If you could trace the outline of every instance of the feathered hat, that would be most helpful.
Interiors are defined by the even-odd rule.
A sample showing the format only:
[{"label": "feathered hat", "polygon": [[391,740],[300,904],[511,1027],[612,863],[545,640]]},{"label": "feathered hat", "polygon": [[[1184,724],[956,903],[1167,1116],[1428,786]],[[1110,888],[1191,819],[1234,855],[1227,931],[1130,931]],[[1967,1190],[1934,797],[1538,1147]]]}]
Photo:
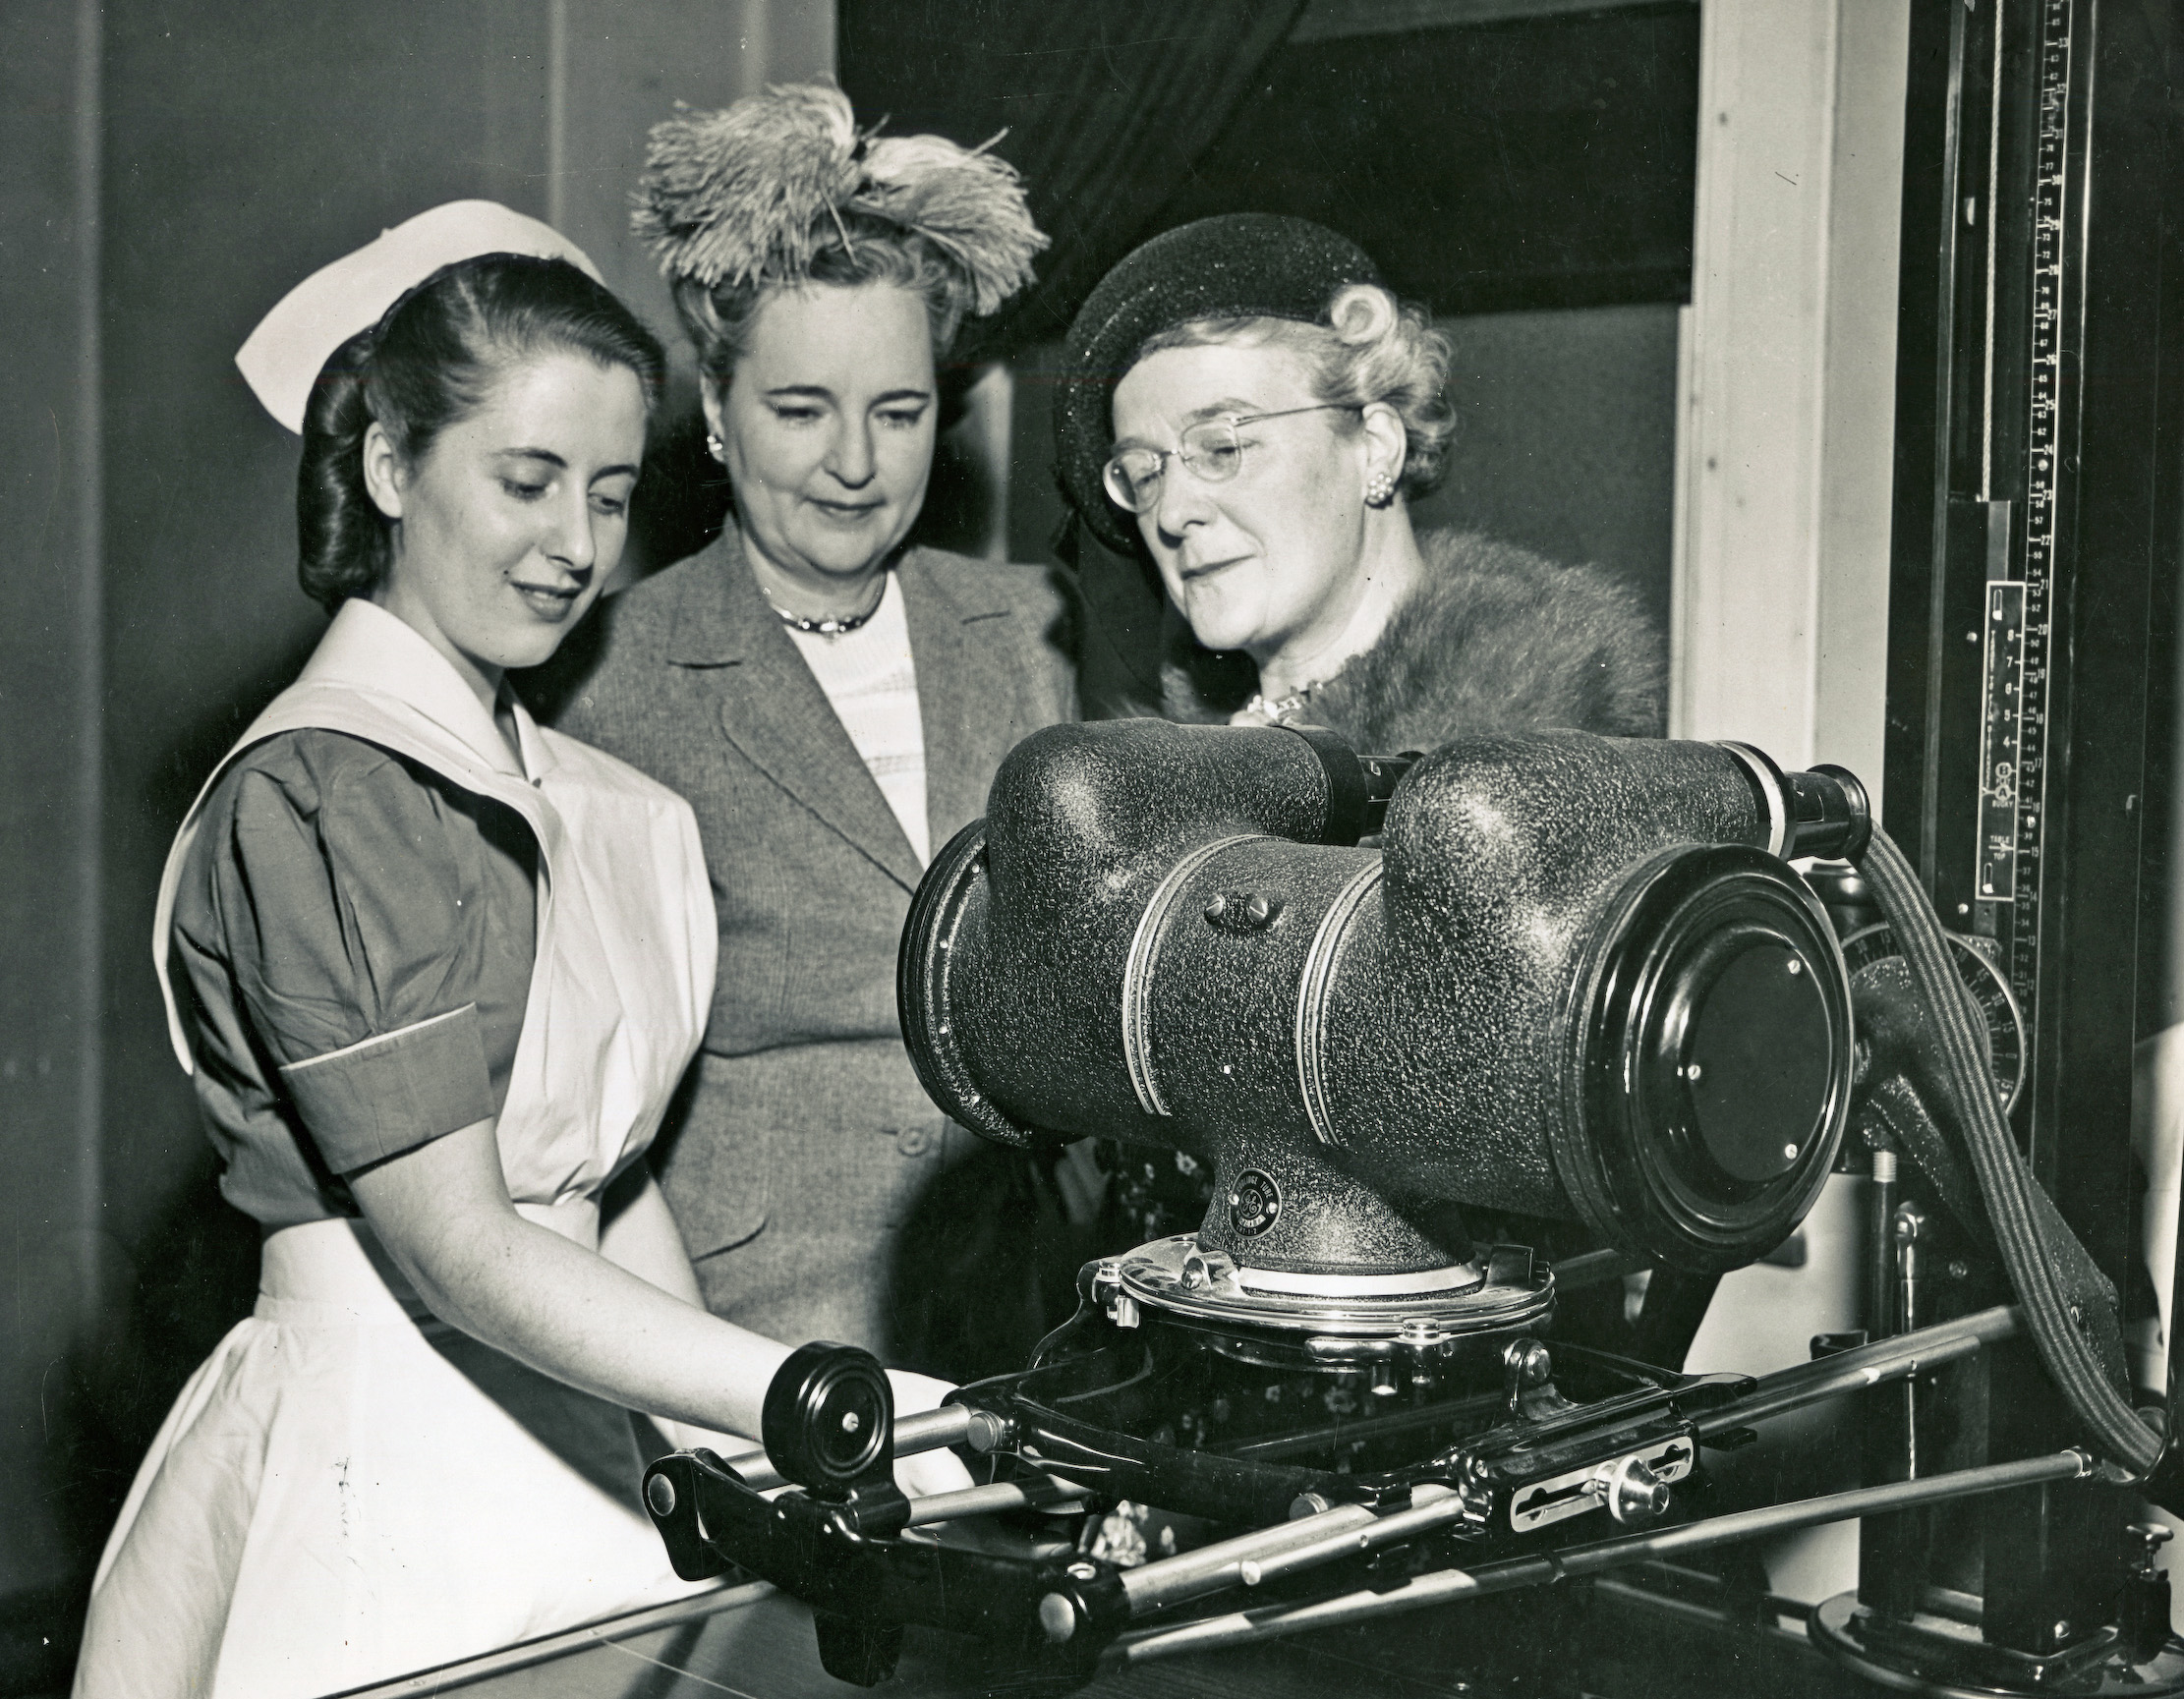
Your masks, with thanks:
[{"label": "feathered hat", "polygon": [[971,314],[988,316],[1032,278],[1031,259],[1049,241],[1032,222],[1016,169],[990,151],[1000,136],[971,150],[937,136],[888,138],[857,129],[848,97],[831,85],[778,85],[717,112],[684,112],[651,130],[646,171],[636,197],[633,224],[671,282],[689,279],[703,286],[800,283],[833,230],[847,244],[843,213],[865,213],[922,237],[960,264],[971,283]]}]

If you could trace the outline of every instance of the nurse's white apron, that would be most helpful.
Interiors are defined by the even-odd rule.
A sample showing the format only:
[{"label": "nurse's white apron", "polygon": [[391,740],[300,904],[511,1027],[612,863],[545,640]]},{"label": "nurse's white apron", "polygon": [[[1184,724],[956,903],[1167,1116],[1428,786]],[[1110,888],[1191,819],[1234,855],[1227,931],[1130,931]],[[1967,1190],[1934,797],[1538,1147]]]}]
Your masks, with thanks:
[{"label": "nurse's white apron", "polygon": [[[273,1232],[263,1244],[260,1299],[183,1389],[141,1469],[97,1570],[75,1690],[84,1699],[289,1699],[342,1692],[685,1592],[636,1501],[641,1466],[627,1413],[543,1376],[431,1319],[361,1221],[321,1220]],[[506,751],[481,751],[411,704],[372,688],[368,655],[390,638],[382,609],[350,601],[306,671],[230,752],[295,728],[343,731],[409,758],[521,815],[540,844],[536,965],[497,1139],[511,1196],[524,1216],[596,1249],[600,1191],[648,1145],[701,1033],[713,986],[717,933],[695,822],[681,799],[603,753],[518,719],[528,775],[505,771]],[[192,1064],[165,960],[175,887],[203,805],[202,793],[170,852],[154,937],[177,1053]]]}]

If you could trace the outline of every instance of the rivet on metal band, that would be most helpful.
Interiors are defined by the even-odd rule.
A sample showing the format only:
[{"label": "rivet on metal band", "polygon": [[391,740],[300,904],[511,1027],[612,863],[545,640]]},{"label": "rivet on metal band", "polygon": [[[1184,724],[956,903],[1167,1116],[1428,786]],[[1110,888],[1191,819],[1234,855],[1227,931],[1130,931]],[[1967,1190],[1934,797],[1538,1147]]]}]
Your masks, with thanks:
[{"label": "rivet on metal band", "polygon": [[1121,1009],[1124,1059],[1135,1094],[1145,1113],[1162,1116],[1171,1114],[1161,1097],[1153,1071],[1150,999],[1164,929],[1185,883],[1196,871],[1221,851],[1264,834],[1239,834],[1206,843],[1186,854],[1173,867],[1155,890],[1134,932],[1123,975]]},{"label": "rivet on metal band", "polygon": [[1313,1131],[1323,1144],[1342,1149],[1345,1142],[1335,1125],[1326,1100],[1322,1050],[1327,1009],[1343,938],[1351,918],[1377,886],[1385,873],[1383,860],[1377,856],[1358,870],[1338,892],[1315,932],[1300,974],[1294,1028],[1294,1048],[1298,1084]]}]

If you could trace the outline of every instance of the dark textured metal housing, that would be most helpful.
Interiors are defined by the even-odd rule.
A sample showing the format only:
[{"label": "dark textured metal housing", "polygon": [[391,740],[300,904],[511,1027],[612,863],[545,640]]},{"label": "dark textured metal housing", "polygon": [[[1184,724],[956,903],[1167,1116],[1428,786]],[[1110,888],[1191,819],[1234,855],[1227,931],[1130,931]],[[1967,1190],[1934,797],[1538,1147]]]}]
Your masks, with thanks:
[{"label": "dark textured metal housing", "polygon": [[[998,774],[985,819],[935,859],[905,933],[900,986],[905,1032],[927,1088],[950,1113],[994,1137],[1022,1142],[1095,1134],[1185,1149],[1214,1161],[1217,1193],[1200,1240],[1259,1269],[1329,1273],[1422,1270],[1451,1260],[1432,1206],[1449,1201],[1581,1219],[1634,1254],[1716,1269],[1751,1260],[1786,1235],[1824,1181],[1846,1111],[1850,1043],[1847,980],[1822,907],[1783,861],[1802,784],[1726,746],[1557,733],[1461,738],[1411,767],[1389,802],[1381,850],[1327,839],[1333,786],[1323,745],[1285,728],[1211,728],[1135,721],[1051,727],[1016,748]],[[1253,1210],[1227,1207],[1250,1170]]]}]

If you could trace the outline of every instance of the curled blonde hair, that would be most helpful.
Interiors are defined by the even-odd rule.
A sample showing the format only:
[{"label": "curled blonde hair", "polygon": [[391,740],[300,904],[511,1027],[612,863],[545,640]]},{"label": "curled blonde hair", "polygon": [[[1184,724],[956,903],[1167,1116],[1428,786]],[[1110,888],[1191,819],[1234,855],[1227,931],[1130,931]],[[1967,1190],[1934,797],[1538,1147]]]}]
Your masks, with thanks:
[{"label": "curled blonde hair", "polygon": [[[1190,320],[1155,334],[1138,349],[1136,360],[1163,349],[1215,345],[1283,347],[1302,359],[1315,398],[1330,406],[1356,408],[1380,402],[1394,408],[1405,427],[1407,444],[1401,487],[1408,498],[1421,497],[1438,485],[1444,475],[1456,418],[1444,392],[1452,351],[1447,336],[1432,327],[1423,309],[1402,302],[1378,284],[1352,283],[1341,287],[1328,302],[1323,322],[1308,323],[1277,316],[1215,317]],[[1337,428],[1357,428],[1352,422]]]}]

